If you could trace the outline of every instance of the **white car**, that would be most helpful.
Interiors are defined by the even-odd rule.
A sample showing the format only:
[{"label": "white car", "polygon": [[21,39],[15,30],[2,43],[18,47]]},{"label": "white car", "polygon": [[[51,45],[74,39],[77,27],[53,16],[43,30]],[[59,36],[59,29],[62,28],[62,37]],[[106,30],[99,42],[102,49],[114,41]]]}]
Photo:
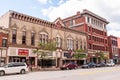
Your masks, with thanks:
[{"label": "white car", "polygon": [[109,63],[107,63],[106,66],[115,66],[115,63],[111,62]]},{"label": "white car", "polygon": [[26,64],[27,63],[21,62],[12,62],[10,63],[9,63],[2,67],[0,67],[0,76],[2,76],[6,74],[16,73],[25,74],[27,71],[28,73],[28,68]]}]

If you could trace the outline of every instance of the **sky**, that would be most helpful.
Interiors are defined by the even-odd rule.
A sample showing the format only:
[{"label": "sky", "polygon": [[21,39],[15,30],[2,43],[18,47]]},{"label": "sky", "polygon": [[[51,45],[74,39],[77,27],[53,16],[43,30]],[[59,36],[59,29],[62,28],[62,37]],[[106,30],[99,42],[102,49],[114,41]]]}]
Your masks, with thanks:
[{"label": "sky", "polygon": [[53,22],[56,18],[61,17],[59,18],[63,19],[70,16],[75,15],[77,11],[83,12],[82,11],[83,9],[87,9],[100,16],[106,19],[110,22],[107,26],[108,35],[112,35],[118,37],[120,37],[120,0],[0,0],[0,16],[7,12],[7,11],[12,10],[22,13],[30,15],[36,17],[46,20]]}]

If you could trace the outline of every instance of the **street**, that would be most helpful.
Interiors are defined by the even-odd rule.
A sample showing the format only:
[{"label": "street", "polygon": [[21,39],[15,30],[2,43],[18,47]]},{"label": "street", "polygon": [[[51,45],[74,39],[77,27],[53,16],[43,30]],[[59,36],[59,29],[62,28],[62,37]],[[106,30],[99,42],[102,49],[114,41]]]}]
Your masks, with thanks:
[{"label": "street", "polygon": [[120,79],[120,66],[116,66],[114,67],[105,67],[99,68],[83,69],[70,70],[56,71],[43,71],[35,72],[31,72],[27,74],[19,75],[21,74],[11,75],[0,76],[0,80],[120,80],[119,77]]}]

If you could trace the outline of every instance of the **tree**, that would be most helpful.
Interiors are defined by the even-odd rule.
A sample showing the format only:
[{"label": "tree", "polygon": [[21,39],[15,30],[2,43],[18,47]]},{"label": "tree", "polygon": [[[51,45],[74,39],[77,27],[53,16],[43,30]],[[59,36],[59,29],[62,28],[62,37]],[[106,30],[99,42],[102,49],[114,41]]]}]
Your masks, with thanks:
[{"label": "tree", "polygon": [[[41,58],[41,62],[43,62],[42,61],[48,54],[50,51],[52,54],[52,51],[56,50],[56,43],[54,42],[50,42],[46,43],[39,43],[37,49],[32,51],[34,52],[33,53],[37,54],[37,57],[40,58]],[[41,67],[42,67],[42,63],[41,63]],[[48,51],[47,52],[47,50],[48,50]]]},{"label": "tree", "polygon": [[102,52],[96,52],[97,55],[100,56],[100,60],[104,60],[105,58],[104,53]]},{"label": "tree", "polygon": [[74,55],[73,56],[74,58],[79,59],[86,58],[87,57],[86,54],[82,54],[86,51],[82,49],[77,49],[79,50],[76,50]]}]

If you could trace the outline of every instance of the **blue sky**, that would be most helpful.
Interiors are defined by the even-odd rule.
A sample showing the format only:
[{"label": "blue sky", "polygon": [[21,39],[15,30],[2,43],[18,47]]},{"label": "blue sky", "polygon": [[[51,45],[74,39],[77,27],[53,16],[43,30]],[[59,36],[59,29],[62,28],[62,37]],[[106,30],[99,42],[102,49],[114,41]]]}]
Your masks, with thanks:
[{"label": "blue sky", "polygon": [[0,15],[1,15],[10,10],[12,10],[16,11],[30,15],[44,19],[48,20],[48,17],[43,15],[41,10],[44,9],[46,9],[50,7],[51,6],[58,6],[57,2],[58,4],[59,2],[59,0],[1,0],[0,3]]},{"label": "blue sky", "polygon": [[110,22],[107,26],[108,34],[111,35],[117,36],[120,37],[120,26],[119,28],[120,24],[120,1],[118,0],[114,1],[116,0],[0,0],[0,15],[1,15],[10,10],[12,10],[26,14],[33,16],[38,17],[45,20],[53,21],[57,18],[59,17],[63,18],[76,14],[77,10],[78,11],[82,12],[83,9],[87,9],[95,13],[100,16],[105,18]]}]

